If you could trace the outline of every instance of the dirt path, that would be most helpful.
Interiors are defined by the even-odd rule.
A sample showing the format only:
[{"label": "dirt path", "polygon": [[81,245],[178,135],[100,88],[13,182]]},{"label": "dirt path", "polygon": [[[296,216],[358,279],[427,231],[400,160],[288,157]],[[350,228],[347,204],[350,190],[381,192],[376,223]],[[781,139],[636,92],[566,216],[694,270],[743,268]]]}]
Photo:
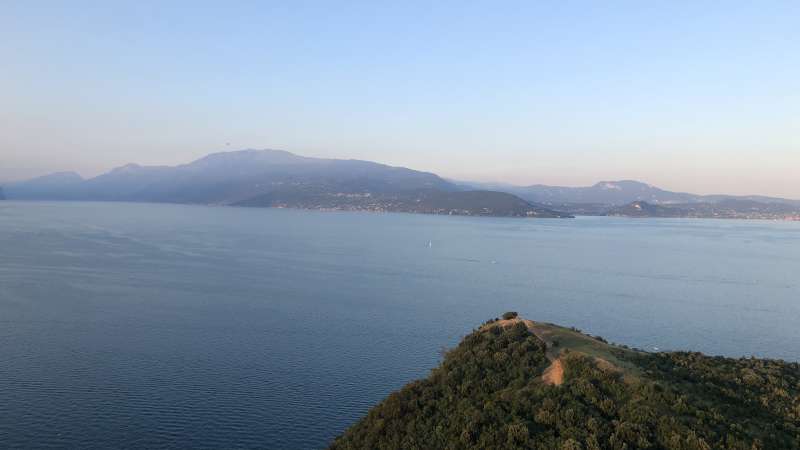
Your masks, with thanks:
[{"label": "dirt path", "polygon": [[508,327],[522,321],[527,327],[529,331],[545,343],[547,348],[546,353],[546,357],[553,363],[544,370],[542,376],[543,382],[550,385],[560,386],[564,380],[564,370],[562,361],[559,356],[560,352],[553,344],[553,342],[547,334],[540,329],[536,327],[536,323],[530,320],[525,320],[517,318],[496,321],[493,325],[495,326]]},{"label": "dirt path", "polygon": [[569,329],[548,323],[529,320],[516,317],[512,319],[494,321],[486,326],[496,326],[507,327],[520,323],[524,323],[528,330],[546,345],[546,357],[551,362],[542,374],[542,378],[545,383],[558,386],[564,383],[565,351],[569,350],[570,354],[575,354],[587,356],[596,364],[597,368],[607,372],[616,372],[622,375],[623,379],[631,382],[635,381],[640,373],[638,367],[632,362],[625,359],[624,354],[637,354],[633,350],[616,347],[594,337],[585,334],[575,329]]},{"label": "dirt path", "polygon": [[542,379],[545,384],[559,386],[563,383],[564,379],[564,371],[562,362],[560,358],[554,360],[550,366],[545,369],[542,375]]}]

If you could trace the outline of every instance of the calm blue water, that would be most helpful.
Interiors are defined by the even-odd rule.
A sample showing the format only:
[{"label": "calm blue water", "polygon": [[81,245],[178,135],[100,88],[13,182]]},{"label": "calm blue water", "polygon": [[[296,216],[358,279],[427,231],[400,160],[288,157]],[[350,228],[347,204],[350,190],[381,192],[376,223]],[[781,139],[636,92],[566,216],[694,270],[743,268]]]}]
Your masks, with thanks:
[{"label": "calm blue water", "polygon": [[617,342],[645,348],[688,349],[732,356],[752,355],[798,360],[800,353],[800,224],[738,221],[583,218],[572,220],[479,219],[396,214],[369,214],[137,204],[0,202],[0,442],[11,447],[135,448],[198,447],[321,448],[387,394],[436,366],[442,346],[452,346],[476,325],[507,310],[517,310],[529,318],[575,326]]}]

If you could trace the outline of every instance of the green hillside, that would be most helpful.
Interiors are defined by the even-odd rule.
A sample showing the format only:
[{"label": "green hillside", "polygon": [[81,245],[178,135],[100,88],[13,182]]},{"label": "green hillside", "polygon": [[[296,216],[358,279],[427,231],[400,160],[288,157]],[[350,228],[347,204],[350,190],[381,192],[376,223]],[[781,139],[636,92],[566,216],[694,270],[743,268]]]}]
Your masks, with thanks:
[{"label": "green hillside", "polygon": [[425,379],[410,383],[381,402],[332,444],[331,449],[671,449],[800,449],[800,364],[753,358],[732,359],[687,352],[647,353],[613,345],[571,329],[521,319],[509,313],[504,320],[491,320],[464,338]]}]

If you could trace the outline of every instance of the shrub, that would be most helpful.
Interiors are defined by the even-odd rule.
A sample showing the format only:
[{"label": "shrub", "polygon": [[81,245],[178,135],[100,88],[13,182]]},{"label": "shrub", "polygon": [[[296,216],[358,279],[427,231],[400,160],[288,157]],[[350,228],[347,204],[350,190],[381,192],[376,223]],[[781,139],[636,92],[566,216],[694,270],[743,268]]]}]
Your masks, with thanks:
[{"label": "shrub", "polygon": [[518,317],[518,313],[516,312],[507,312],[502,315],[502,319],[507,320],[513,319]]}]

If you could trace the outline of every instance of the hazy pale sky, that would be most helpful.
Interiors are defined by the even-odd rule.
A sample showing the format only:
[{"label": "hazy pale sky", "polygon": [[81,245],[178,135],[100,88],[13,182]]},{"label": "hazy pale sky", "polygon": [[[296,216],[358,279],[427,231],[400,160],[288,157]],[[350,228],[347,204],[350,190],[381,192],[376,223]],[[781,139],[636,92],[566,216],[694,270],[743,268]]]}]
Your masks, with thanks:
[{"label": "hazy pale sky", "polygon": [[607,1],[579,2],[561,0],[549,2],[394,1],[328,2],[3,1],[0,16],[0,180],[71,169],[89,176],[126,163],[179,164],[224,149],[277,148],[311,156],[365,159],[432,171],[448,177],[512,182],[583,185],[606,179],[638,179],[670,189],[703,193],[757,193],[800,198],[800,1]]}]

